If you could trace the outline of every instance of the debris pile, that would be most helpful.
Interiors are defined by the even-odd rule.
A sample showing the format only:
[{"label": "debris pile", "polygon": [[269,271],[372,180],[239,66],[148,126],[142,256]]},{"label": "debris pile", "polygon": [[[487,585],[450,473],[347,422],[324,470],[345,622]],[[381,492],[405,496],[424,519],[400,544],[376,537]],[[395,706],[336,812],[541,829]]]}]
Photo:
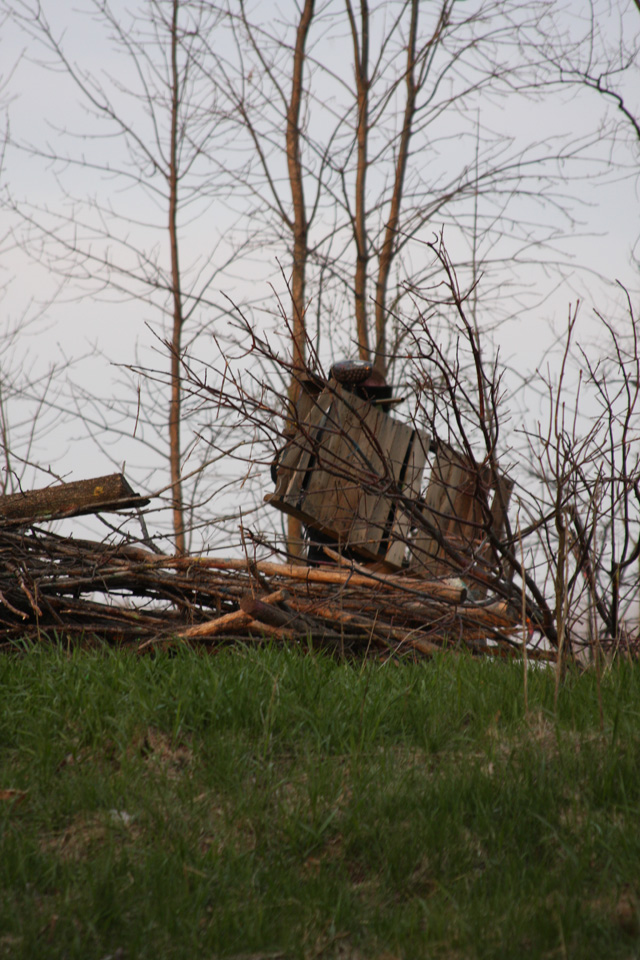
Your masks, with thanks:
[{"label": "debris pile", "polygon": [[[289,643],[327,649],[341,655],[430,656],[441,648],[464,647],[477,654],[508,655],[522,649],[522,628],[517,615],[502,604],[473,602],[462,581],[427,580],[408,575],[375,572],[346,560],[330,568],[243,559],[159,555],[133,543],[118,545],[64,537],[34,527],[15,529],[0,527],[0,646],[7,647],[22,639],[41,640],[62,637],[90,643],[93,639],[132,646],[140,652],[171,643],[213,648],[236,641]],[[531,650],[528,656],[549,659],[550,653]]]}]

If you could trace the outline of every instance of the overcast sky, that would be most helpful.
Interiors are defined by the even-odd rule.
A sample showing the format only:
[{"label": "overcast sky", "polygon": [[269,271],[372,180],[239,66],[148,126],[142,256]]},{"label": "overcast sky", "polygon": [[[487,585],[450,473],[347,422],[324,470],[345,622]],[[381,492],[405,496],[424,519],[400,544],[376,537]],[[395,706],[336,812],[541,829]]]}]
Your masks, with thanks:
[{"label": "overcast sky", "polygon": [[[488,129],[500,125],[511,135],[543,140],[570,131],[579,139],[620,120],[616,142],[607,141],[589,151],[593,164],[579,170],[583,178],[566,187],[574,197],[569,204],[577,222],[569,228],[566,221],[558,218],[557,257],[566,263],[563,284],[556,276],[522,266],[521,284],[534,286],[535,312],[524,312],[500,329],[496,338],[503,358],[522,368],[534,369],[551,341],[551,328],[560,326],[578,295],[583,301],[584,339],[597,336],[592,322],[594,306],[622,323],[621,298],[614,281],[622,281],[636,296],[639,223],[638,176],[640,153],[630,125],[612,104],[587,89],[570,97],[559,90],[554,104],[548,97],[541,103],[505,101],[506,105],[487,104],[477,122]],[[154,319],[150,310],[136,302],[116,302],[88,284],[60,287],[60,280],[40,263],[36,245],[29,254],[5,239],[2,260],[4,297],[0,304],[0,322],[6,329],[45,309],[26,348],[29,359],[43,367],[52,359],[79,357],[97,348],[99,352],[75,369],[74,377],[105,399],[118,392],[114,382],[122,375],[110,363],[135,363],[136,342],[143,350],[159,346],[144,324]],[[72,149],[63,132],[83,130],[88,122],[77,92],[64,73],[44,69],[42,61],[52,59],[13,24],[5,22],[0,35],[0,59],[5,80],[4,98],[11,136],[17,143],[49,144],[56,154]],[[89,170],[66,171],[9,146],[5,153],[2,181],[5,198],[67,213],[72,209],[65,193],[71,181],[75,195],[88,197],[105,190],[105,184]],[[96,24],[79,12],[86,3],[42,2],[73,59],[98,76],[109,73],[127,86],[129,69]],[[56,433],[46,430],[38,455],[71,479],[110,472],[109,458],[93,446],[73,418]],[[278,265],[266,248],[241,270],[229,270],[217,277],[215,295],[223,303],[225,295],[273,307],[273,292],[268,281],[274,279],[282,292]],[[610,3],[597,0],[593,6],[599,27],[615,45],[620,31],[631,49],[640,33],[640,15],[633,3]],[[234,224],[229,205],[213,205],[189,230],[186,250],[193,255]],[[637,65],[615,81],[636,117],[640,117],[640,81]],[[140,452],[122,436],[114,434],[114,447],[110,452],[117,460],[140,464]],[[559,22],[573,13],[584,27],[585,3],[557,3]],[[464,235],[451,238],[453,256],[466,256]],[[5,209],[2,223],[21,234],[20,220]],[[128,0],[114,0],[110,6],[124,18]],[[118,146],[106,138],[100,146],[104,158]],[[18,363],[25,363],[24,342],[16,347]],[[135,213],[138,200],[132,193],[127,201]],[[224,242],[216,255],[225,259]],[[277,9],[275,4],[262,4],[262,9]],[[146,216],[145,202],[140,205],[140,216]]]}]

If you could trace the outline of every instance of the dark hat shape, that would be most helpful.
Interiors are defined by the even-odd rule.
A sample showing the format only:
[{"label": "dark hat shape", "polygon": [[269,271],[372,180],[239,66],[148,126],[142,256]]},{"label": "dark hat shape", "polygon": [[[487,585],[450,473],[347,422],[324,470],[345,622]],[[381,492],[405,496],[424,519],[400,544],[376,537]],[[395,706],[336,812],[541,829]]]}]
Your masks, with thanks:
[{"label": "dark hat shape", "polygon": [[385,408],[395,403],[400,402],[401,398],[392,398],[392,387],[388,385],[384,376],[368,361],[352,361],[348,360],[335,363],[331,368],[330,375],[339,383],[363,399]]}]

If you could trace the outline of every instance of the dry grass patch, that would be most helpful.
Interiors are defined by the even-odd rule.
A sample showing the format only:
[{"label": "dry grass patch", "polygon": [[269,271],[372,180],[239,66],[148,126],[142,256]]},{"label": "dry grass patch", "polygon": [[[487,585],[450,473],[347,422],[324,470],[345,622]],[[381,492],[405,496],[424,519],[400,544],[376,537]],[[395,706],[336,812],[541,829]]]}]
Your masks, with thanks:
[{"label": "dry grass patch", "polygon": [[21,947],[24,939],[22,936],[17,936],[8,934],[0,936],[0,957],[5,957],[9,958],[14,957]]},{"label": "dry grass patch", "polygon": [[53,854],[62,862],[77,862],[90,859],[111,841],[116,848],[134,844],[139,840],[143,832],[135,817],[123,810],[112,809],[91,815],[80,813],[65,828],[54,835],[43,839],[41,845],[42,850]]},{"label": "dry grass patch", "polygon": [[231,847],[238,853],[251,853],[255,851],[257,845],[257,841],[255,829],[250,819],[236,814],[233,809],[225,805],[212,804],[205,813],[201,832],[198,839],[199,850],[203,854],[219,856],[227,849]]},{"label": "dry grass patch", "polygon": [[158,768],[170,779],[177,780],[193,766],[194,758],[193,748],[188,738],[184,737],[177,741],[166,733],[154,727],[149,727],[143,734],[134,739],[130,750],[140,755],[152,766]]}]

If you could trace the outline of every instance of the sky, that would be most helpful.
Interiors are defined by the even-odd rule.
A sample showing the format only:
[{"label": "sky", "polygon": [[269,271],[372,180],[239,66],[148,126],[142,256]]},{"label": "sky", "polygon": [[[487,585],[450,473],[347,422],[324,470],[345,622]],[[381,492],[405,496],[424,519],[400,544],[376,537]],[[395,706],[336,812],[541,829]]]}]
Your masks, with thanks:
[{"label": "sky", "polygon": [[[69,365],[69,374],[86,400],[71,401],[65,385],[52,418],[47,416],[28,456],[71,480],[100,475],[125,462],[131,479],[149,488],[162,486],[163,411],[161,394],[157,400],[157,435],[148,427],[146,450],[140,448],[140,433],[133,437],[135,417],[124,418],[123,394],[130,410],[135,408],[135,377],[128,375],[128,364],[163,365],[155,306],[113,294],[96,284],[90,268],[84,283],[53,273],[39,240],[20,218],[28,203],[56,216],[77,218],[78,231],[88,230],[91,215],[83,204],[71,205],[70,189],[78,200],[99,197],[122,207],[139,223],[139,245],[161,258],[166,256],[166,240],[149,221],[162,225],[164,215],[141,189],[123,190],[93,170],[50,163],[8,145],[2,169],[3,225],[12,232],[2,242],[0,321],[5,331],[25,328],[5,353],[4,368],[43,377],[51,364]],[[576,221],[572,224],[541,206],[534,192],[515,209],[522,218],[546,218],[556,233],[553,258],[564,262],[563,275],[526,263],[506,262],[504,276],[494,273],[496,317],[502,309],[508,318],[491,337],[492,346],[518,375],[526,376],[547,363],[548,352],[576,299],[582,300],[580,338],[598,346],[594,307],[624,325],[624,300],[618,280],[637,298],[639,144],[622,115],[595,93],[584,89],[574,94],[559,89],[553,99],[488,101],[478,106],[478,128],[511,136],[516,144],[533,137],[542,150],[566,132],[594,141],[576,170],[580,177],[559,190],[571,195],[567,203]],[[60,153],[69,150],[118,162],[118,144],[109,138],[78,143],[65,136],[70,131],[97,132],[66,73],[42,68],[51,55],[9,20],[0,33],[0,61],[3,65],[5,113],[12,142]],[[94,77],[112,76],[125,99],[136,78],[97,24],[78,12],[87,2],[42,3],[71,57]],[[217,274],[211,288],[215,303],[250,301],[255,318],[274,316],[274,291],[286,295],[279,265],[271,248],[261,246]],[[212,246],[214,266],[229,257],[228,235],[237,227],[238,203],[230,196],[194,206],[197,216],[184,232],[185,262],[201,266]],[[597,27],[614,47],[620,28],[630,49],[640,36],[640,18],[633,4],[609,4],[603,1],[594,3]],[[454,119],[450,135],[437,144],[443,174],[470,145],[457,139]],[[636,65],[615,81],[632,109],[640,117],[640,87]],[[468,225],[450,226],[447,238],[454,261],[469,258]],[[574,1],[557,6],[558,29],[582,29],[568,15],[584,16],[585,4]],[[16,443],[23,438],[29,410],[17,404],[14,416]],[[199,360],[217,362],[211,338],[198,341]],[[210,309],[211,325],[223,336],[228,332],[229,318]],[[508,236],[484,255],[512,257]],[[112,9],[126,23],[127,0],[113,0]],[[87,418],[111,427],[97,445],[98,426],[87,426]],[[599,136],[620,120],[616,138]],[[522,223],[513,223],[513,237],[527,235]],[[261,4],[266,9],[288,13],[287,5]],[[511,301],[514,276],[519,284],[519,300]],[[424,251],[415,246],[406,254],[420,260]],[[513,418],[525,415],[514,400]],[[491,329],[491,310],[480,321]],[[98,401],[92,408],[85,395],[93,395]],[[221,488],[229,479],[220,475]]]}]

